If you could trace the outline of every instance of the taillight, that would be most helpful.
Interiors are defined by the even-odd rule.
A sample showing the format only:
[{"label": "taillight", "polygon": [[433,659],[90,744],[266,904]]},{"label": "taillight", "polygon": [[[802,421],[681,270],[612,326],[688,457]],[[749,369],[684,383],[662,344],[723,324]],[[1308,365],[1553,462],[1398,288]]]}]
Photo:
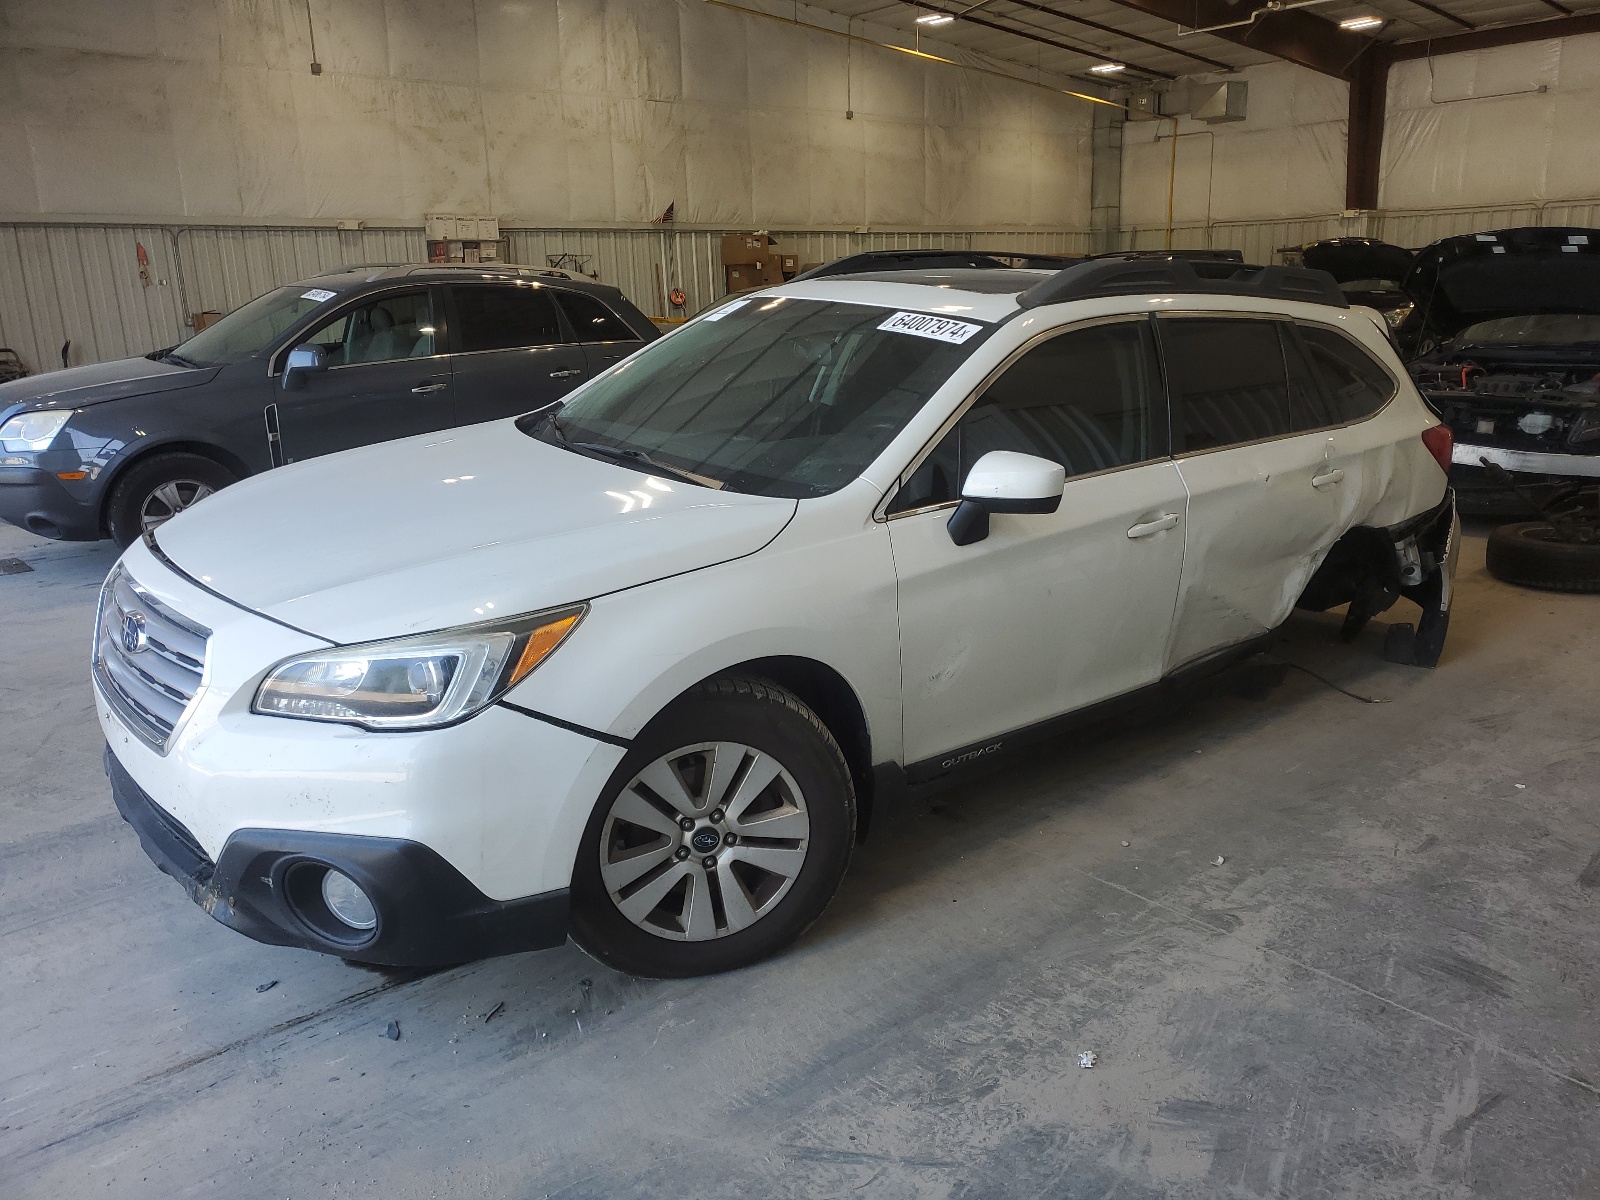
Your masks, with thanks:
[{"label": "taillight", "polygon": [[1452,465],[1453,435],[1448,425],[1440,424],[1428,428],[1422,431],[1421,440],[1443,470],[1448,473]]}]

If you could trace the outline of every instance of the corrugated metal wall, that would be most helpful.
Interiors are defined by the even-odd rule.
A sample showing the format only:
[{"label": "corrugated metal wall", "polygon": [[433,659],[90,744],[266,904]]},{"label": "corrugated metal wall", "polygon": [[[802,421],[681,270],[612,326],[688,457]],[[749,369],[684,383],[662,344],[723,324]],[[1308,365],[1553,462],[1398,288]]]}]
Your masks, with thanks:
[{"label": "corrugated metal wall", "polygon": [[[345,265],[420,262],[426,253],[421,229],[389,228],[346,231],[333,228],[21,223],[0,225],[0,344],[17,350],[34,372],[60,368],[62,345],[69,340],[72,366],[133,355],[179,342],[188,335],[188,313],[209,310],[227,311],[268,289]],[[511,262],[543,266],[562,260],[619,288],[648,315],[667,315],[663,290],[681,286],[688,296],[684,311],[690,315],[723,294],[719,230],[661,229],[505,229],[506,257]],[[1175,227],[1173,246],[1236,248],[1251,262],[1278,262],[1280,250],[1329,236],[1364,235],[1416,248],[1455,233],[1524,225],[1600,226],[1600,200],[1586,199],[1529,205],[1364,214],[1353,219],[1334,214],[1265,222],[1219,222]],[[862,250],[940,247],[1068,254],[1089,252],[1087,231],[975,232],[772,231],[782,248],[805,262],[824,262]],[[1123,248],[1161,248],[1167,239],[1164,227],[1135,227],[1121,231]],[[139,247],[148,259],[147,280],[140,277]]]}]

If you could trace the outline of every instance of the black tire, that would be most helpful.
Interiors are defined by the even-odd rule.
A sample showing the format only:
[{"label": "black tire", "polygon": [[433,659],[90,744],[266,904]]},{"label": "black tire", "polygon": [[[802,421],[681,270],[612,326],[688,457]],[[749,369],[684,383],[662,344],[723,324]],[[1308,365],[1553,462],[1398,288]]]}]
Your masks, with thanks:
[{"label": "black tire", "polygon": [[1600,592],[1600,543],[1559,542],[1549,522],[1527,521],[1498,526],[1491,533],[1486,544],[1486,567],[1492,575],[1507,583],[1548,590],[1589,593]]},{"label": "black tire", "polygon": [[157,491],[168,485],[178,485],[182,494],[191,496],[196,485],[218,491],[238,480],[233,473],[214,460],[198,454],[184,452],[157,453],[134,464],[114,483],[106,504],[106,527],[112,539],[125,549],[143,534],[145,508],[154,501]]},{"label": "black tire", "polygon": [[[819,917],[839,887],[855,842],[856,802],[850,772],[838,744],[816,714],[792,693],[766,680],[737,677],[713,679],[695,687],[652,721],[635,741],[603,791],[582,837],[571,885],[571,934],[583,949],[605,964],[632,975],[655,978],[682,978],[732,970],[759,961],[794,941]],[[810,823],[804,861],[786,892],[748,927],[700,941],[674,940],[651,933],[620,912],[601,874],[601,837],[614,801],[641,771],[679,749],[709,742],[738,742],[776,760],[800,788]]]}]

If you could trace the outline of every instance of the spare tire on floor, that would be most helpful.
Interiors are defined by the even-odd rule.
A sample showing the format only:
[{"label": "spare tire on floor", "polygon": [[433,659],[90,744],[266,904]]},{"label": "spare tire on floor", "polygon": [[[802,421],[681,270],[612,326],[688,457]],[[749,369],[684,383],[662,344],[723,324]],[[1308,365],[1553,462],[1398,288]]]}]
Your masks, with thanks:
[{"label": "spare tire on floor", "polygon": [[1527,521],[1498,526],[1490,534],[1486,548],[1486,566],[1491,574],[1504,582],[1543,589],[1571,592],[1600,592],[1600,542],[1578,542],[1560,541],[1551,523],[1540,521]]}]

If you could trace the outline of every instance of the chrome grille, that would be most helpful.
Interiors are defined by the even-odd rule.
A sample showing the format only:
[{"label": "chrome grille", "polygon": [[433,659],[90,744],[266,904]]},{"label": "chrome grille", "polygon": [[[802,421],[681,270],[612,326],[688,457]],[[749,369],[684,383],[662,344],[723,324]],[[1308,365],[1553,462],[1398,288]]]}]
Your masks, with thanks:
[{"label": "chrome grille", "polygon": [[152,598],[120,565],[113,569],[102,590],[95,634],[94,671],[103,693],[130,729],[158,751],[165,752],[173,730],[201,686],[210,631]]}]

